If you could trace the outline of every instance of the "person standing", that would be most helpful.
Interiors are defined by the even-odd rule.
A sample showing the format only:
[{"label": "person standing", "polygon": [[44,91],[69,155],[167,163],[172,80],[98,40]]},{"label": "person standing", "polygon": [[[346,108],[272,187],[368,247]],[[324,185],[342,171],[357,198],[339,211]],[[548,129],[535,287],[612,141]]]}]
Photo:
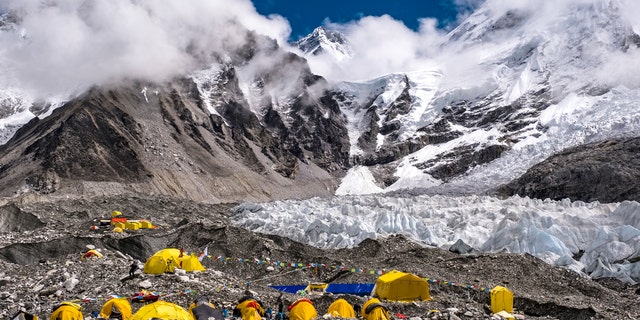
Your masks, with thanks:
[{"label": "person standing", "polygon": [[283,320],[284,316],[283,312],[284,308],[284,302],[282,298],[282,293],[277,299],[278,307],[278,311],[277,320]]},{"label": "person standing", "polygon": [[129,272],[129,277],[133,279],[137,270],[139,270],[139,265],[137,260],[134,260],[130,267]]}]

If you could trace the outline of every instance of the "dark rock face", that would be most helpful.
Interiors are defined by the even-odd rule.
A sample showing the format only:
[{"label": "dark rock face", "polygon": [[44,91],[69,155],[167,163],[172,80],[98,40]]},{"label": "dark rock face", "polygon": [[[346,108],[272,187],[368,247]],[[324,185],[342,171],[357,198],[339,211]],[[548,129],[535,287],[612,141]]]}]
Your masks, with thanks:
[{"label": "dark rock face", "polygon": [[[372,92],[370,97],[358,103],[356,99],[343,92],[333,92],[330,97],[350,111],[362,114],[358,126],[362,132],[356,142],[362,153],[353,156],[351,161],[354,165],[377,166],[392,166],[404,157],[429,145],[436,145],[446,143],[462,136],[467,132],[478,130],[490,131],[497,129],[498,138],[488,143],[467,143],[439,153],[434,158],[427,161],[412,164],[420,170],[445,183],[468,172],[473,167],[488,163],[498,158],[514,144],[524,137],[539,134],[544,129],[535,126],[541,111],[551,105],[552,100],[546,87],[535,92],[529,92],[513,102],[500,106],[496,106],[496,101],[504,101],[504,93],[494,88],[483,94],[472,98],[460,93],[443,93],[435,98],[432,104],[435,108],[440,105],[443,111],[431,122],[418,128],[412,136],[406,136],[407,124],[398,120],[411,112],[415,101],[411,93],[412,88],[418,84],[412,83],[408,77],[404,75],[404,80],[399,82],[402,90],[394,100],[385,105],[378,105],[380,96],[386,92],[384,86]],[[377,176],[378,181],[383,181],[385,186],[394,181],[387,175]]]},{"label": "dark rock face", "polygon": [[42,168],[47,172],[53,172],[57,177],[66,179],[109,181],[143,181],[149,173],[144,167],[137,153],[142,142],[140,132],[140,128],[133,118],[117,106],[129,103],[126,92],[110,91],[105,93],[94,89],[81,98],[68,103],[65,110],[61,110],[60,121],[56,128],[39,137],[23,151],[23,156],[35,159],[42,159]]},{"label": "dark rock face", "polygon": [[[275,163],[274,169],[284,177],[293,178],[298,174],[297,161],[304,163],[311,162],[328,171],[338,174],[347,167],[349,143],[347,138],[346,121],[336,104],[324,93],[319,97],[315,97],[310,91],[327,86],[325,80],[311,73],[305,60],[291,53],[287,53],[274,60],[274,64],[258,72],[252,82],[261,104],[255,114],[239,87],[239,80],[234,67],[228,66],[221,75],[221,79],[212,85],[219,86],[209,97],[210,103],[216,105],[216,110],[221,116],[211,115],[216,128],[221,128],[220,123],[224,122],[231,127],[231,132],[219,129],[212,131],[222,139],[233,139],[235,144],[243,144],[238,138],[246,138],[261,146],[261,152]],[[274,104],[272,93],[273,87],[279,87],[284,78],[294,87],[288,87],[290,100],[283,104]],[[296,70],[295,79],[291,79],[291,70]]]},{"label": "dark rock face", "polygon": [[13,204],[10,204],[5,206],[0,207],[0,233],[5,232],[19,232],[31,230],[35,230],[46,225],[33,214],[27,212],[23,212],[20,208]]},{"label": "dark rock face", "polygon": [[630,138],[626,139],[609,140],[568,149],[556,154],[528,170],[525,174],[516,180],[500,188],[498,192],[503,195],[511,195],[515,194],[542,199],[548,198],[558,200],[565,198],[584,201],[617,202],[628,200],[640,201],[640,160],[636,156],[640,151],[640,138]]},{"label": "dark rock face", "polygon": [[460,239],[458,239],[449,249],[450,252],[452,252],[460,254],[467,254],[472,252],[473,248]]}]

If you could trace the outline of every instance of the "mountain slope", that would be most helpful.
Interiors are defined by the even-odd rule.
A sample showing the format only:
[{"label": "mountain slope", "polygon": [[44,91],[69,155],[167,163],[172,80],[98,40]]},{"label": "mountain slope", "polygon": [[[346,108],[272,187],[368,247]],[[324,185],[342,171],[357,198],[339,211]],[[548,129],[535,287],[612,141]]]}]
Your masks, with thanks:
[{"label": "mountain slope", "polygon": [[[206,199],[211,189],[217,189],[213,201],[243,198],[242,193],[253,199],[288,198],[286,187],[297,179],[317,179],[323,183],[311,184],[309,190],[290,188],[292,197],[331,194],[335,189],[341,194],[376,192],[487,193],[523,175],[530,168],[562,150],[604,140],[638,136],[640,132],[640,89],[626,78],[606,73],[612,62],[633,58],[640,44],[636,26],[624,17],[624,1],[603,1],[563,2],[553,14],[544,16],[521,3],[504,4],[488,1],[446,37],[432,67],[422,70],[394,73],[364,82],[329,82],[313,73],[304,58],[280,49],[275,41],[248,31],[244,41],[202,60],[198,71],[166,83],[126,83],[98,88],[66,104],[65,108],[80,108],[79,115],[56,113],[56,120],[46,120],[50,104],[35,104],[6,89],[0,132],[7,137],[28,118],[43,112],[28,128],[40,123],[38,129],[24,129],[2,148],[3,179],[10,181],[7,195],[21,188],[50,192],[60,179],[72,179],[84,186],[102,183],[111,187],[87,187],[87,193],[114,192],[128,181],[136,183],[126,189],[192,197]],[[309,55],[322,55],[331,52],[344,54],[343,67],[358,56],[348,48],[348,37],[320,27],[297,44]],[[89,142],[80,141],[78,130],[94,129]],[[19,169],[20,157],[28,155],[33,161]],[[94,109],[101,114],[95,124],[89,123]],[[580,199],[610,199],[599,195],[582,195]],[[78,123],[58,128],[67,118]],[[337,179],[344,177],[341,187],[336,189]],[[225,188],[214,187],[218,178]],[[628,194],[629,199],[640,199],[640,195]],[[78,164],[83,157],[87,157],[87,164]],[[74,155],[80,149],[89,153]],[[55,147],[68,141],[72,145]],[[161,159],[169,153],[173,159]]]},{"label": "mountain slope", "polygon": [[[0,147],[0,179],[6,187],[2,190],[4,195],[32,191],[63,194],[110,194],[124,192],[156,193],[204,201],[223,202],[247,199],[275,199],[287,197],[305,197],[330,194],[347,160],[348,141],[342,138],[346,130],[337,106],[322,97],[323,79],[310,73],[303,59],[278,49],[275,43],[254,35],[227,63],[221,63],[192,77],[163,84],[141,83],[127,83],[114,87],[95,88],[63,105],[43,120],[36,118],[20,129],[9,142]],[[269,54],[273,63],[258,69],[251,65],[263,54]],[[278,90],[284,78],[288,81],[286,91]]]},{"label": "mountain slope", "polygon": [[[588,1],[577,3],[561,3],[553,15],[543,16],[534,10],[517,3],[500,6],[489,0],[457,28],[449,34],[440,54],[434,60],[443,66],[439,69],[395,74],[360,83],[339,83],[334,86],[333,99],[337,101],[348,118],[352,161],[357,167],[353,170],[362,170],[361,166],[371,173],[381,190],[421,189],[430,192],[485,193],[524,174],[526,170],[560,150],[606,139],[637,136],[639,132],[640,109],[636,107],[640,92],[634,82],[625,82],[622,73],[618,78],[603,71],[607,69],[621,73],[609,63],[623,57],[632,59],[640,44],[634,26],[624,16],[624,1]],[[341,188],[340,193],[360,193],[357,189]],[[632,194],[630,199],[640,199],[640,194]],[[354,185],[349,178],[343,184]]]}]

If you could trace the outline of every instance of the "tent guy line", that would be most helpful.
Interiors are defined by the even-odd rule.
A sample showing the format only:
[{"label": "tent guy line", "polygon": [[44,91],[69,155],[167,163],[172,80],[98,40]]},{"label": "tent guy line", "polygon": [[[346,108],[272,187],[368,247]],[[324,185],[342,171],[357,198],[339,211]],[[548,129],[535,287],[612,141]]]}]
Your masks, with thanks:
[{"label": "tent guy line", "polygon": [[[385,275],[388,271],[384,269],[375,269],[357,268],[325,264],[323,263],[309,263],[287,262],[266,260],[262,260],[255,258],[250,259],[219,256],[210,256],[205,256],[216,261],[231,261],[243,263],[247,263],[252,262],[261,265],[263,264],[284,267],[303,268],[323,267],[323,268],[347,271],[354,273],[364,273],[372,275]],[[484,286],[464,284],[459,282],[443,280],[430,277],[422,277],[422,279],[434,284],[438,284],[461,287],[463,288],[472,289],[488,293],[490,292],[492,286]],[[269,277],[270,278],[280,276],[283,274],[279,274]],[[255,280],[253,281],[258,281],[263,279]]]},{"label": "tent guy line", "polygon": [[[306,268],[317,267],[325,267],[343,270],[347,270],[353,273],[367,271],[368,274],[385,274],[389,271],[377,269],[350,268],[342,266],[334,266],[316,263],[304,263],[278,262],[265,261],[254,258],[252,259],[234,258],[219,256],[207,256],[207,258],[212,258],[216,261],[232,261],[244,263],[251,262],[258,264],[269,264],[281,266],[288,266],[296,269],[281,273],[276,274],[266,278],[262,278],[246,282],[246,285],[255,282],[263,281],[269,279],[285,275],[292,272],[300,271]],[[492,288],[482,286],[465,284],[458,282],[444,280],[427,277],[420,277],[431,284],[453,286],[481,291],[489,294]],[[94,301],[105,301],[114,298],[119,298],[126,297],[122,295],[113,294],[100,298],[84,298],[71,300],[71,302],[80,303],[88,303]],[[168,297],[176,295],[197,294],[197,290],[186,289],[178,292],[161,293],[154,291],[149,291],[161,297]],[[221,286],[208,290],[212,292],[216,292],[227,286]],[[374,270],[381,273],[372,273]]]}]

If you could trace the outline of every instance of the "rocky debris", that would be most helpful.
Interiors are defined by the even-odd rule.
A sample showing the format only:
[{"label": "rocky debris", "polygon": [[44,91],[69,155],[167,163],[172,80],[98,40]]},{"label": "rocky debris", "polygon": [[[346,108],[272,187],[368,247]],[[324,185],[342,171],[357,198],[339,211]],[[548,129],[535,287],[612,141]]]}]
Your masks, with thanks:
[{"label": "rocky debris", "polygon": [[11,204],[4,206],[0,207],[0,233],[5,232],[18,232],[32,230],[37,229],[44,226],[44,223],[35,216],[29,213],[23,212],[15,205]]},{"label": "rocky debris", "polygon": [[465,243],[462,239],[458,239],[449,249],[449,251],[460,254],[466,254],[471,253],[474,249],[469,245]]},{"label": "rocky debris", "polygon": [[[386,303],[394,318],[449,319],[492,319],[489,309],[490,293],[474,288],[489,288],[499,284],[509,287],[515,294],[514,308],[519,319],[588,319],[596,317],[606,319],[639,318],[637,286],[623,285],[611,279],[601,284],[566,269],[553,267],[530,255],[502,254],[458,254],[445,250],[425,246],[400,236],[364,241],[354,249],[322,250],[273,235],[258,234],[234,227],[229,220],[231,205],[213,205],[163,197],[117,197],[63,199],[24,197],[8,201],[0,208],[17,207],[21,212],[38,217],[45,225],[31,231],[0,233],[0,282],[2,286],[0,304],[0,317],[6,317],[19,307],[44,317],[56,303],[65,300],[81,301],[85,315],[97,310],[110,294],[132,296],[144,289],[159,293],[162,299],[186,306],[199,295],[205,294],[211,297],[216,305],[232,308],[245,289],[250,288],[262,302],[275,309],[279,293],[268,285],[290,285],[329,281],[336,283],[370,283],[376,281],[376,275],[327,267],[307,267],[305,263],[323,263],[327,266],[343,266],[368,270],[386,270],[397,269],[430,278],[431,301],[407,303]],[[145,261],[153,252],[166,247],[184,248],[188,252],[199,252],[205,247],[209,247],[209,256],[203,259],[206,270],[202,272],[147,275],[138,270],[133,279],[128,274],[131,264],[136,260]],[[89,226],[114,210],[153,221],[160,228],[114,233],[109,228],[90,230]],[[337,295],[311,295],[319,314],[323,314]],[[89,244],[101,250],[104,258],[80,259]],[[17,263],[6,262],[30,246],[33,258]],[[60,249],[51,254],[45,254],[42,245],[58,239]],[[306,267],[296,268],[268,263],[278,261],[304,263]],[[365,301],[364,297],[343,295],[350,303],[362,305]],[[285,299],[290,302],[296,299],[296,295],[284,294]],[[38,240],[32,239],[34,231],[43,236]],[[144,303],[133,303],[134,310]],[[231,259],[214,259],[220,255]],[[19,250],[14,244],[22,244]]]},{"label": "rocky debris", "polygon": [[604,203],[619,202],[627,200],[633,200],[640,201],[640,185],[638,181],[640,170],[640,160],[634,156],[640,149],[640,138],[627,138],[623,139],[613,139],[576,147],[559,152],[531,168],[519,178],[499,188],[497,192],[503,195],[512,195],[516,194],[533,198],[559,200],[566,198],[588,202],[599,201]]}]

